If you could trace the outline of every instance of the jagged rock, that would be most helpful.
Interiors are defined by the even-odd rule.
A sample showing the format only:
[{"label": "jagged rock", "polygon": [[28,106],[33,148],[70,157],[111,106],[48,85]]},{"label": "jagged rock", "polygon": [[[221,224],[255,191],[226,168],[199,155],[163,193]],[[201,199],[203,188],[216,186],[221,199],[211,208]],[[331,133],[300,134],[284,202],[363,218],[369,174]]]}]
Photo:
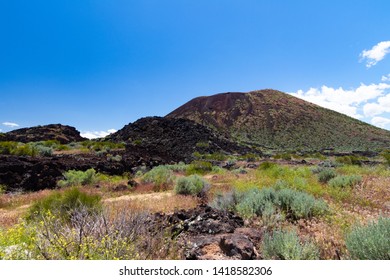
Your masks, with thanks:
[{"label": "jagged rock", "polygon": [[194,160],[193,153],[198,152],[202,154],[218,152],[227,153],[245,153],[249,151],[249,148],[243,147],[225,138],[209,128],[186,119],[175,119],[156,117],[142,118],[133,123],[127,125],[117,132],[106,137],[105,139],[111,141],[127,143],[126,152],[133,156],[142,158],[146,156],[157,164],[183,161],[188,162]]},{"label": "jagged rock", "polygon": [[176,211],[168,215],[160,213],[156,213],[153,219],[153,223],[157,223],[171,229],[172,237],[177,239],[186,248],[185,253],[185,259],[199,259],[203,260],[210,259],[239,259],[246,260],[259,258],[256,248],[263,236],[263,232],[259,230],[250,228],[243,228],[244,222],[240,217],[230,212],[218,210],[206,205],[202,205],[193,209]]},{"label": "jagged rock", "polygon": [[80,170],[84,171],[93,167],[98,172],[102,172],[114,175],[120,175],[134,167],[135,159],[126,157],[126,159],[120,162],[108,161],[105,156],[99,156],[92,154],[84,154],[82,155],[67,155],[47,157],[26,157],[7,155],[0,155],[0,184],[7,185],[7,190],[11,191],[16,189],[20,189],[26,191],[32,191],[55,188],[58,180],[62,179],[63,172],[70,170]]},{"label": "jagged rock", "polygon": [[263,235],[262,231],[250,228],[237,228],[233,233],[210,235],[203,235],[192,237],[187,240],[187,245],[189,248],[185,254],[186,259],[198,260],[235,259],[245,260],[258,259],[259,255],[256,249],[256,245],[261,241]]}]

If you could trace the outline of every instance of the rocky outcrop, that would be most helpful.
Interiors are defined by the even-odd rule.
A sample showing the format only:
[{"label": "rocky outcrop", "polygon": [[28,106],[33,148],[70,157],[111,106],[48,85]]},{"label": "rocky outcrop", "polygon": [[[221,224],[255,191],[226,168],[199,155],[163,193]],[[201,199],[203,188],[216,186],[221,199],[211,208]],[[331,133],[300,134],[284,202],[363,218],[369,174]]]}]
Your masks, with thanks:
[{"label": "rocky outcrop", "polygon": [[88,139],[81,137],[80,132],[76,130],[76,128],[70,126],[58,124],[51,124],[49,125],[32,127],[28,128],[24,128],[11,131],[3,134],[0,139],[2,141],[13,141],[25,143],[49,140],[56,140],[63,144],[67,144],[73,142],[78,142],[83,141]]},{"label": "rocky outcrop", "polygon": [[189,120],[181,119],[170,119],[158,117],[149,117],[140,119],[133,123],[128,124],[124,128],[104,139],[117,142],[127,142],[126,152],[134,156],[143,157],[146,155],[153,157],[158,161],[162,161],[167,163],[172,162],[185,161],[187,162],[193,160],[193,153],[198,152],[203,154],[208,153],[220,152],[225,153],[243,153],[248,152],[248,149],[228,140],[217,133],[206,127]]},{"label": "rocky outcrop", "polygon": [[70,170],[80,170],[84,171],[93,167],[98,172],[102,172],[114,175],[120,175],[131,170],[137,161],[133,158],[124,157],[120,162],[108,160],[106,156],[99,156],[92,154],[84,154],[82,155],[67,155],[48,157],[24,157],[4,155],[0,155],[0,184],[5,185],[9,191],[15,190],[32,191],[55,188],[58,180],[62,179],[63,172]]},{"label": "rocky outcrop", "polygon": [[154,220],[161,224],[166,228],[170,228],[173,237],[186,248],[184,254],[186,259],[197,259],[201,260],[220,259],[236,259],[247,260],[261,258],[256,249],[264,234],[261,230],[250,228],[245,228],[243,219],[231,212],[221,211],[206,205],[202,205],[193,209],[187,210],[181,210],[168,215],[159,213],[155,215]]}]

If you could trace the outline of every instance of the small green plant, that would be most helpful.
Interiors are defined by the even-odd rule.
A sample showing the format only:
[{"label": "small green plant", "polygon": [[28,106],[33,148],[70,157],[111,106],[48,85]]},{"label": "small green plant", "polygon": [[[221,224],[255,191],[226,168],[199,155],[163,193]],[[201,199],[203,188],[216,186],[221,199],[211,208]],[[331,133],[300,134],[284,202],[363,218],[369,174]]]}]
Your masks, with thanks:
[{"label": "small green plant", "polygon": [[186,172],[186,171],[188,167],[188,165],[187,165],[183,162],[178,162],[180,163],[169,165],[165,165],[165,167],[175,172]]},{"label": "small green plant", "polygon": [[390,260],[390,218],[380,217],[378,221],[369,223],[367,226],[355,226],[350,233],[346,236],[346,245],[351,258],[361,260]]},{"label": "small green plant", "polygon": [[207,161],[193,161],[188,167],[187,171],[187,175],[198,174],[202,175],[208,172],[212,171],[212,167],[213,167],[211,163]]},{"label": "small green plant", "polygon": [[385,162],[389,167],[390,165],[390,150],[386,150],[388,151],[384,151],[382,154],[383,159],[384,157]]},{"label": "small green plant", "polygon": [[353,155],[347,155],[349,156],[344,156],[338,157],[336,158],[336,162],[339,163],[349,165],[361,165],[361,160],[357,157]]},{"label": "small green plant", "polygon": [[209,147],[209,143],[207,142],[198,142],[197,144],[196,142],[196,147],[201,148],[208,148]]},{"label": "small green plant", "polygon": [[336,177],[337,175],[334,169],[326,168],[324,169],[318,173],[317,178],[318,176],[318,181],[322,183],[326,183],[330,180]]},{"label": "small green plant", "polygon": [[149,183],[153,184],[155,192],[156,191],[165,190],[169,187],[173,185],[175,178],[175,177],[172,171],[165,166],[157,166],[148,172],[142,177],[142,181],[145,183]]},{"label": "small green plant", "polygon": [[78,188],[73,187],[62,192],[58,191],[36,202],[30,207],[28,212],[27,219],[29,221],[42,218],[49,213],[53,214],[53,215],[66,221],[70,221],[74,213],[82,209],[83,209],[91,213],[97,212],[102,209],[101,197],[97,195],[90,195],[80,191]]},{"label": "small green plant", "polygon": [[174,188],[174,190],[176,194],[190,195],[198,195],[208,184],[203,178],[197,175],[191,175],[187,177],[182,177],[178,179]]},{"label": "small green plant", "polygon": [[263,255],[264,259],[289,260],[315,260],[319,259],[319,251],[315,244],[311,242],[301,242],[296,232],[290,231],[274,231],[272,235],[266,234],[263,240],[262,247]]},{"label": "small green plant", "polygon": [[60,180],[58,183],[59,188],[60,187],[64,187],[75,186],[92,184],[97,182],[96,171],[93,169],[89,169],[85,171],[83,171],[69,170],[63,174],[64,178],[64,180]]},{"label": "small green plant", "polygon": [[7,189],[7,187],[5,185],[1,184],[0,185],[0,195],[5,193]]},{"label": "small green plant", "polygon": [[334,188],[340,188],[353,187],[361,183],[362,179],[363,178],[359,175],[345,175],[343,176],[338,176],[332,179],[328,182],[329,186],[333,187]]},{"label": "small green plant", "polygon": [[261,170],[265,170],[270,169],[277,166],[277,164],[272,162],[264,161],[266,162],[262,162],[259,166],[258,169]]}]

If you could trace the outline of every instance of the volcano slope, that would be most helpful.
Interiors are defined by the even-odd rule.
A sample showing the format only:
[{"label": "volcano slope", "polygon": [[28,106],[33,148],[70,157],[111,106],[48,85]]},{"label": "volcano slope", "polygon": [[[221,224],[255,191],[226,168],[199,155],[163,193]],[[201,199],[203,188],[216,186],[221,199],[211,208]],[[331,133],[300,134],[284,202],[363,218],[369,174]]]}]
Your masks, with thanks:
[{"label": "volcano slope", "polygon": [[381,150],[390,146],[390,132],[373,126],[342,114],[313,104],[276,90],[268,89],[250,92],[231,92],[196,98],[178,108],[165,117],[170,118],[186,118],[209,127],[240,143],[267,149],[284,150],[319,151],[329,149],[348,152],[353,151]]}]

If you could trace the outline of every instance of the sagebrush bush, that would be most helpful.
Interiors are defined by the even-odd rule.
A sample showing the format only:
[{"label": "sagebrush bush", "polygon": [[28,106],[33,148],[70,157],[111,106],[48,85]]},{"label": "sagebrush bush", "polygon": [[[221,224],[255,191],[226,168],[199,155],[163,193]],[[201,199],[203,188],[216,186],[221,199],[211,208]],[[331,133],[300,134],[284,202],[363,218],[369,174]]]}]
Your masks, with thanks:
[{"label": "sagebrush bush", "polygon": [[92,184],[97,182],[97,180],[96,171],[93,169],[89,169],[85,171],[70,170],[66,172],[63,175],[65,180],[61,180],[57,183],[59,187],[64,187],[75,186]]},{"label": "sagebrush bush", "polygon": [[26,219],[29,220],[41,219],[43,217],[48,213],[52,213],[57,217],[63,219],[61,220],[69,221],[76,212],[81,208],[91,213],[98,212],[102,209],[101,197],[97,195],[92,195],[82,192],[78,188],[74,188],[68,189],[63,192],[58,191],[34,203],[29,209],[28,214]]},{"label": "sagebrush bush", "polygon": [[355,226],[350,233],[346,236],[346,245],[351,258],[361,260],[390,260],[390,218],[380,217],[377,222],[372,222],[365,226]]},{"label": "sagebrush bush", "polygon": [[243,216],[248,217],[261,216],[268,202],[269,203],[274,203],[276,199],[276,191],[272,188],[264,188],[260,190],[255,187],[244,194],[240,200],[236,207],[237,212]]},{"label": "sagebrush bush", "polygon": [[224,193],[217,193],[214,198],[212,202],[210,204],[211,207],[221,210],[226,211],[235,211],[236,206],[239,202],[241,199],[241,194],[234,190],[233,191],[229,191]]},{"label": "sagebrush bush", "polygon": [[174,190],[176,194],[191,195],[196,195],[200,193],[204,188],[208,186],[208,183],[201,177],[197,175],[191,175],[187,177],[182,177],[178,179],[175,185]]},{"label": "sagebrush bush", "polygon": [[321,199],[317,199],[313,196],[304,192],[286,188],[277,189],[271,188],[267,188],[259,189],[255,187],[248,191],[237,194],[228,194],[228,196],[216,196],[212,205],[216,205],[220,208],[223,207],[227,207],[236,211],[241,215],[248,218],[256,216],[263,217],[266,207],[268,211],[272,211],[270,205],[273,205],[277,211],[281,212],[289,218],[294,219],[309,218],[326,214],[328,211],[328,205]]},{"label": "sagebrush bush", "polygon": [[343,176],[338,176],[328,181],[329,186],[336,188],[340,188],[353,187],[361,183],[362,179],[363,178],[359,175],[341,175]]},{"label": "sagebrush bush", "polygon": [[143,175],[142,180],[145,183],[149,183],[153,184],[155,192],[156,191],[165,190],[172,186],[175,180],[175,177],[172,171],[165,166],[159,166],[155,167],[151,170]]},{"label": "sagebrush bush", "polygon": [[188,167],[188,165],[187,165],[183,162],[178,162],[180,163],[169,165],[165,165],[165,167],[175,172],[186,172],[186,171]]},{"label": "sagebrush bush", "polygon": [[193,161],[188,167],[186,173],[187,175],[191,175],[196,174],[202,175],[208,172],[211,172],[213,167],[211,163],[207,161]]},{"label": "sagebrush bush", "polygon": [[324,169],[318,173],[317,178],[318,176],[318,181],[322,183],[326,183],[330,180],[337,176],[337,175],[334,169],[326,168]]},{"label": "sagebrush bush", "polygon": [[263,259],[289,260],[315,260],[319,259],[319,251],[315,244],[311,242],[301,242],[296,232],[290,231],[274,231],[272,235],[268,234],[265,235],[263,241],[262,245]]}]

